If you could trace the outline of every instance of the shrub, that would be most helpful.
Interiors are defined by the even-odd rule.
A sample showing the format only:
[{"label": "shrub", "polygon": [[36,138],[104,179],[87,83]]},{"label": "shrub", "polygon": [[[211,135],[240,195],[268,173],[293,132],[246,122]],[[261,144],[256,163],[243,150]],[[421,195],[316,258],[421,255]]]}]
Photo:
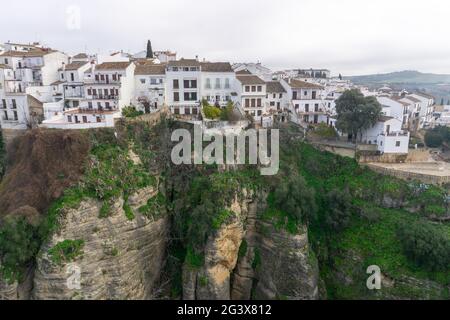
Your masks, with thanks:
[{"label": "shrub", "polygon": [[335,189],[328,193],[325,200],[326,204],[327,211],[327,215],[325,218],[325,224],[327,228],[331,231],[336,232],[340,232],[349,226],[354,210],[352,203],[352,198],[349,193],[350,192],[343,190]]},{"label": "shrub", "polygon": [[6,150],[1,129],[0,127],[0,182],[6,170]]},{"label": "shrub", "polygon": [[450,239],[445,233],[427,223],[416,223],[412,224],[408,223],[403,223],[398,228],[398,237],[403,247],[404,252],[408,258],[415,262],[418,266],[423,267],[432,271],[447,271],[450,264]]},{"label": "shrub", "polygon": [[219,119],[221,118],[222,110],[219,108],[215,106],[205,106],[207,107],[203,107],[203,109],[205,116],[209,119]]},{"label": "shrub", "polygon": [[48,252],[53,262],[58,265],[61,265],[65,263],[71,262],[75,260],[79,257],[83,255],[83,249],[85,242],[82,240],[66,240],[59,243],[49,250]]},{"label": "shrub", "polygon": [[41,243],[38,234],[37,229],[27,222],[24,217],[17,219],[7,219],[0,228],[0,258],[1,262],[0,273],[3,278],[11,282],[22,280],[24,272],[28,266],[32,261],[39,250],[40,244]]},{"label": "shrub", "polygon": [[324,123],[320,123],[315,129],[315,134],[325,139],[332,139],[337,138],[338,135],[336,131],[333,127],[328,126]]},{"label": "shrub", "polygon": [[140,116],[144,114],[145,113],[141,111],[137,111],[136,107],[134,106],[129,106],[122,109],[122,115],[127,118],[135,118]]}]

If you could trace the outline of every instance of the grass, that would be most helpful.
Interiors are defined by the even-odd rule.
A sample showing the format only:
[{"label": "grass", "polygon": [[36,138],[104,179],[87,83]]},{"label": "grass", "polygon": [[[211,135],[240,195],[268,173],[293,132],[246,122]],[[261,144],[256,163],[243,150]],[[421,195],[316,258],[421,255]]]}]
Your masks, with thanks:
[{"label": "grass", "polygon": [[83,248],[85,243],[84,240],[66,240],[59,243],[49,250],[48,253],[53,263],[60,266],[67,263],[74,261],[78,258],[83,255]]}]

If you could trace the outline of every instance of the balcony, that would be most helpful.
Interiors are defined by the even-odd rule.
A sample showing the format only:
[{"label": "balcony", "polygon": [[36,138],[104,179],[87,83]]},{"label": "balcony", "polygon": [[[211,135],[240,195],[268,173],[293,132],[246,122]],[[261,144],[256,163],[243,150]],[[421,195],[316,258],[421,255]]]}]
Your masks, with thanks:
[{"label": "balcony", "polygon": [[39,69],[45,66],[43,65],[45,64],[36,64],[26,63],[22,63],[18,65],[17,64],[17,69]]},{"label": "balcony", "polygon": [[380,134],[381,136],[390,137],[405,137],[409,136],[409,132],[401,131],[397,132],[393,132],[385,133],[387,132]]},{"label": "balcony", "polygon": [[91,100],[118,100],[119,98],[119,96],[115,95],[92,95],[91,98]]}]

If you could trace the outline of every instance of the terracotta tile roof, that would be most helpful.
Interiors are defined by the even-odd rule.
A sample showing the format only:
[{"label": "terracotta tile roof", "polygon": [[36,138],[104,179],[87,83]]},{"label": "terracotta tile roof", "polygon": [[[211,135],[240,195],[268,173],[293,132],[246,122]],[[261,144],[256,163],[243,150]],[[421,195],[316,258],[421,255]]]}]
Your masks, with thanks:
[{"label": "terracotta tile roof", "polygon": [[73,55],[73,59],[86,59],[88,58],[87,54],[83,53],[80,53],[78,54],[74,56]]},{"label": "terracotta tile roof", "polygon": [[13,69],[9,66],[4,64],[0,64],[0,69]]},{"label": "terracotta tile roof", "polygon": [[201,70],[204,72],[234,72],[232,68],[230,63],[226,62],[213,62],[215,63],[207,62],[203,62],[205,63],[201,63]]},{"label": "terracotta tile roof", "polygon": [[410,104],[404,101],[401,100],[405,97],[396,96],[393,96],[389,98],[403,105],[403,106],[407,106]]},{"label": "terracotta tile roof", "polygon": [[434,97],[428,94],[421,92],[416,92],[415,94],[423,97],[429,99],[435,99]]},{"label": "terracotta tile roof", "polygon": [[[66,71],[72,71],[77,70],[82,67],[89,63],[87,62],[73,62],[71,63],[66,65],[65,68]],[[63,71],[63,68],[60,68],[59,71]]]},{"label": "terracotta tile roof", "polygon": [[239,75],[251,75],[252,73],[246,69],[242,69],[244,70],[237,71],[236,74]]},{"label": "terracotta tile roof", "polygon": [[67,82],[65,81],[58,80],[58,81],[52,83],[51,86],[54,86],[59,85]]},{"label": "terracotta tile roof", "polygon": [[200,66],[200,62],[195,59],[179,59],[181,60],[171,61],[167,64],[171,67],[195,67]]},{"label": "terracotta tile roof", "polygon": [[164,64],[148,64],[146,65],[140,65],[136,66],[135,73],[135,75],[164,75],[166,72],[166,65]]},{"label": "terracotta tile roof", "polygon": [[422,101],[411,96],[405,96],[407,97],[403,97],[411,101],[416,103],[420,103]]},{"label": "terracotta tile roof", "polygon": [[270,81],[268,82],[267,83],[267,92],[270,93],[285,93],[286,91],[279,81]]},{"label": "terracotta tile roof", "polygon": [[96,71],[99,70],[123,70],[128,68],[132,62],[106,62],[96,66]]},{"label": "terracotta tile roof", "polygon": [[21,52],[22,51],[7,51],[0,55],[2,57],[40,57],[56,52],[55,50],[47,49],[33,49],[33,50]]},{"label": "terracotta tile roof", "polygon": [[395,118],[387,116],[382,115],[381,117],[380,115],[379,122],[386,122]]},{"label": "terracotta tile roof", "polygon": [[242,76],[237,76],[237,80],[241,82],[241,84],[246,85],[263,85],[267,83],[256,75],[240,75]]},{"label": "terracotta tile roof", "polygon": [[288,83],[288,84],[291,88],[302,89],[317,89],[322,90],[325,89],[321,86],[313,83],[302,81],[295,79],[291,79]]}]

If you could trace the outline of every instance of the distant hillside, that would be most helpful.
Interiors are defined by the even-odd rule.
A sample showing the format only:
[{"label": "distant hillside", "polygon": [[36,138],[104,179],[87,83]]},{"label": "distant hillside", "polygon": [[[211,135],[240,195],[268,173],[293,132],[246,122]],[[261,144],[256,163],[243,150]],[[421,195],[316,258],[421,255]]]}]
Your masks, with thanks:
[{"label": "distant hillside", "polygon": [[416,71],[401,71],[397,72],[382,74],[367,75],[347,77],[357,84],[364,84],[368,85],[373,84],[450,84],[450,75],[446,74],[441,74],[423,73]]},{"label": "distant hillside", "polygon": [[377,89],[384,85],[387,85],[395,90],[400,90],[405,89],[409,91],[420,91],[434,96],[436,103],[450,104],[450,74],[441,74],[423,73],[416,71],[402,71],[390,73],[347,77],[345,78],[350,79],[353,83],[367,86],[371,89]]}]

